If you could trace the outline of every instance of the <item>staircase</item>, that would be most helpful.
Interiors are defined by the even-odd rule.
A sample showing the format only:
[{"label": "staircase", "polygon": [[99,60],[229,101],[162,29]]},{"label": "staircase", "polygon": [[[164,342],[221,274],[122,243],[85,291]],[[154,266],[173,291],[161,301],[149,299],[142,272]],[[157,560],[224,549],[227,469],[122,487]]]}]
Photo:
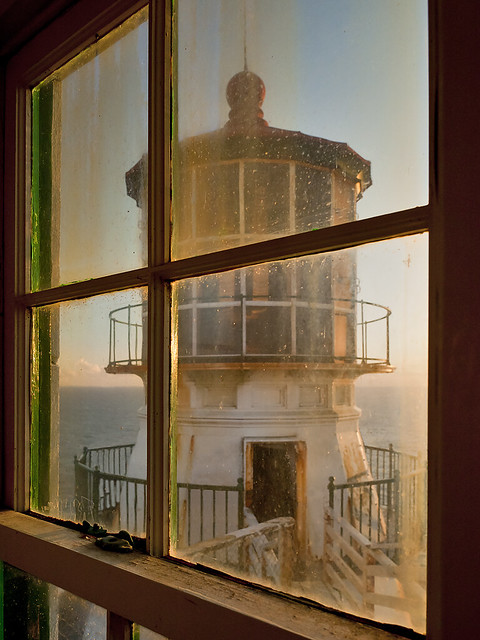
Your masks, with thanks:
[{"label": "staircase", "polygon": [[426,467],[403,460],[390,448],[384,450],[391,460],[396,459],[390,468],[384,464],[380,465],[384,476],[393,475],[360,482],[353,482],[336,485],[334,478],[330,478],[329,489],[329,504],[325,512],[325,541],[324,568],[326,579],[343,605],[356,614],[395,624],[410,627],[421,633],[425,632],[426,577],[425,554],[425,498]]}]

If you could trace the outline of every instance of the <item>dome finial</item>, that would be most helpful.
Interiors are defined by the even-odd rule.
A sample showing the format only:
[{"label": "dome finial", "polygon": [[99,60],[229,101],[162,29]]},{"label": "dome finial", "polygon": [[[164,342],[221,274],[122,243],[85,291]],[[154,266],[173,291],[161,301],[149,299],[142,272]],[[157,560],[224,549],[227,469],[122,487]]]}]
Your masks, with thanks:
[{"label": "dome finial", "polygon": [[265,97],[265,85],[258,75],[245,69],[232,77],[227,86],[226,95],[228,103],[231,108],[229,115],[229,120],[225,127],[231,130],[244,132],[253,128],[267,126],[267,122],[263,118],[263,112],[261,108]]}]

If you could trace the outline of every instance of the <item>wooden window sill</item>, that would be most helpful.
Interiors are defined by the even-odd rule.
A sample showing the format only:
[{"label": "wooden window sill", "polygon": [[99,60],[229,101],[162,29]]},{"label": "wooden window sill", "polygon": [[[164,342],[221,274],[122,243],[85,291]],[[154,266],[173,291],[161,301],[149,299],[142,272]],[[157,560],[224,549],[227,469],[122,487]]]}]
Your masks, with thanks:
[{"label": "wooden window sill", "polygon": [[261,640],[291,640],[305,638],[320,640],[339,638],[343,640],[389,640],[405,637],[327,612],[314,607],[172,562],[138,553],[122,555],[103,551],[76,532],[25,514],[0,510],[0,559],[43,580],[56,585],[104,608],[164,635],[171,640],[193,638],[197,640],[219,638],[233,640]]}]

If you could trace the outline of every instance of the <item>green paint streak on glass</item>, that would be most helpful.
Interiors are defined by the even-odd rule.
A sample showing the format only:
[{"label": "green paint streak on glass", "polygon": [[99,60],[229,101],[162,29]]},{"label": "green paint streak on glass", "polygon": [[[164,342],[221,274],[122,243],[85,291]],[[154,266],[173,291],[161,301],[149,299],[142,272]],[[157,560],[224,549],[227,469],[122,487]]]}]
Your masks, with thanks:
[{"label": "green paint streak on glass", "polygon": [[[31,229],[31,285],[33,291],[52,286],[52,132],[53,110],[53,82],[46,81],[32,90],[32,160]],[[49,498],[50,438],[51,418],[51,312],[47,309],[36,311],[33,315],[32,333],[31,428],[31,501],[33,510],[47,505]]]},{"label": "green paint streak on glass", "polygon": [[34,310],[32,325],[32,351],[31,410],[31,505],[34,510],[47,506],[50,495],[50,444],[51,422],[51,394],[52,390],[51,377],[51,346],[52,342],[51,329],[51,311],[47,308]]},{"label": "green paint streak on glass", "polygon": [[32,230],[31,245],[32,258],[31,273],[31,284],[32,290],[44,289],[52,286],[52,134],[54,81],[46,81],[32,90],[32,177],[31,226]]}]

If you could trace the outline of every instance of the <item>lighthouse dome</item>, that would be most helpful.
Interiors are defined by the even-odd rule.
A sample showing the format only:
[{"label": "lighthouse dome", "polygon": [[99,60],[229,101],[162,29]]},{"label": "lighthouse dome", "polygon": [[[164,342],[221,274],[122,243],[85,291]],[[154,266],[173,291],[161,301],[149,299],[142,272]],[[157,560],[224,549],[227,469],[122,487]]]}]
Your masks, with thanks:
[{"label": "lighthouse dome", "polygon": [[226,93],[227,100],[231,109],[229,115],[229,121],[226,126],[233,130],[243,131],[247,128],[262,126],[267,126],[267,122],[263,118],[263,112],[261,108],[265,97],[265,86],[262,80],[259,76],[252,72],[244,70],[234,75],[230,80],[227,86]]}]

